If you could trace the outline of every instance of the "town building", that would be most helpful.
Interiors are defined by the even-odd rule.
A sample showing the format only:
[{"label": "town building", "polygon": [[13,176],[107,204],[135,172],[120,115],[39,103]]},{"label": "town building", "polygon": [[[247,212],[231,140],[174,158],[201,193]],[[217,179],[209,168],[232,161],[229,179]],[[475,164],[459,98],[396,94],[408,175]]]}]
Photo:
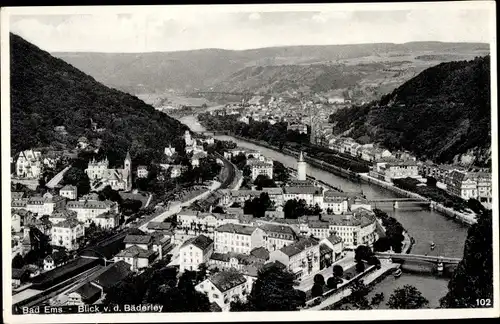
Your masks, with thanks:
[{"label": "town building", "polygon": [[262,229],[254,226],[243,225],[239,224],[233,224],[229,223],[229,224],[222,225],[216,228],[214,238],[214,251],[221,253],[234,252],[248,254],[253,248],[266,246],[265,238],[267,235]]},{"label": "town building", "polygon": [[287,127],[287,131],[295,131],[299,133],[300,134],[307,134],[308,132],[307,125],[303,124],[289,124]]},{"label": "town building", "polygon": [[41,151],[30,149],[29,150],[21,151],[16,161],[16,176],[20,178],[29,179],[38,179],[41,175],[43,167],[42,162]]},{"label": "town building", "polygon": [[113,190],[119,190],[130,191],[132,188],[132,160],[128,151],[126,157],[124,161],[124,165],[123,169],[109,169],[109,162],[107,158],[101,161],[97,161],[93,159],[88,163],[88,167],[85,171],[89,178],[91,182],[99,181],[101,183],[100,188],[104,188],[106,185],[110,185]]},{"label": "town building", "polygon": [[49,220],[52,224],[56,224],[60,222],[64,221],[71,218],[77,219],[77,214],[75,211],[69,210],[57,210],[49,216]]},{"label": "town building", "polygon": [[141,165],[137,167],[137,177],[140,178],[147,178],[148,176],[148,171],[147,166]]},{"label": "town building", "polygon": [[26,203],[25,209],[33,213],[40,215],[51,215],[55,210],[64,208],[66,201],[63,197],[59,196],[53,196],[49,193],[45,193],[42,197],[29,197]]},{"label": "town building", "polygon": [[390,182],[395,179],[405,178],[409,177],[414,178],[420,178],[416,162],[408,161],[410,162],[400,162],[393,160],[395,161],[388,162],[384,161],[375,163],[372,170],[371,170],[369,175],[383,181]]},{"label": "town building", "polygon": [[176,149],[170,145],[164,149],[164,153],[167,157],[171,157],[176,153]]},{"label": "town building", "polygon": [[137,246],[145,250],[152,250],[153,242],[153,237],[150,235],[142,234],[144,235],[133,234],[129,234],[124,237],[123,243],[125,244],[125,248],[128,248],[132,246]]},{"label": "town building", "polygon": [[317,204],[321,207],[323,204],[323,188],[315,186],[286,186],[283,188],[284,192],[283,198],[285,203],[289,200],[293,200],[294,199],[299,200],[303,199],[309,205],[313,205]]},{"label": "town building", "polygon": [[341,258],[344,248],[343,241],[341,237],[333,234],[329,236],[320,241],[320,244],[323,245],[328,246],[332,251],[332,260],[335,261]]},{"label": "town building", "polygon": [[77,187],[72,185],[66,185],[60,189],[59,194],[62,197],[64,197],[70,200],[76,200],[77,198]]},{"label": "town building", "polygon": [[43,270],[45,271],[49,271],[55,269],[55,268],[63,265],[69,261],[70,260],[67,254],[63,251],[57,251],[55,252],[54,252],[50,255],[46,256],[43,261]]},{"label": "town building", "polygon": [[66,208],[68,210],[75,211],[77,214],[77,219],[85,224],[85,226],[89,226],[91,222],[95,222],[95,218],[100,215],[106,213],[111,212],[118,213],[118,207],[117,203],[107,200],[103,201],[93,200],[81,200],[79,201],[71,201],[67,203]]},{"label": "town building", "polygon": [[117,213],[113,211],[111,212],[107,212],[96,216],[96,217],[92,219],[96,226],[98,226],[104,229],[109,229],[107,230],[113,229],[119,226],[120,224],[120,214]]},{"label": "town building", "polygon": [[158,254],[156,252],[144,249],[136,245],[131,245],[120,252],[114,257],[115,262],[123,261],[130,265],[130,270],[136,272],[142,270],[146,268],[156,259]]},{"label": "town building", "polygon": [[343,214],[349,211],[349,202],[348,198],[345,193],[334,190],[328,190],[324,192],[322,209],[328,213],[338,215]]},{"label": "town building", "polygon": [[247,165],[249,165],[251,170],[251,178],[253,182],[259,175],[263,175],[268,177],[269,179],[273,179],[273,164],[255,159],[256,160],[248,161]]},{"label": "town building", "polygon": [[231,301],[234,301],[236,298],[242,301],[246,301],[246,296],[250,293],[251,289],[250,290],[247,284],[247,280],[243,274],[236,271],[221,271],[198,284],[195,288],[198,291],[206,294],[210,302],[214,302],[224,311],[229,311]]},{"label": "town building", "polygon": [[208,237],[203,235],[196,236],[198,237],[190,239],[183,243],[179,250],[179,258],[180,272],[184,272],[185,270],[196,271],[198,270],[198,266],[202,263],[207,264],[213,252],[214,248],[214,244],[213,240]]},{"label": "town building", "polygon": [[80,222],[75,219],[69,219],[52,225],[51,245],[63,247],[70,251],[78,249],[79,245],[78,240],[84,236],[84,224]]},{"label": "town building", "polygon": [[270,253],[270,262],[278,261],[286,266],[286,268],[292,272],[295,278],[299,280],[320,270],[320,245],[318,240],[310,237],[306,238],[302,238],[298,241]]}]

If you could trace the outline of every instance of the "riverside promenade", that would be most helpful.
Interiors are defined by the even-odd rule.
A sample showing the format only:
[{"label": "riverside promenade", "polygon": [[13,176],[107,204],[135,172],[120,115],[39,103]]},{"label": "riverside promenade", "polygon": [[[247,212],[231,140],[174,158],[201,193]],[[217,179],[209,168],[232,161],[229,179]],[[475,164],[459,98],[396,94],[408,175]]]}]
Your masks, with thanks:
[{"label": "riverside promenade", "polygon": [[[322,300],[319,304],[303,310],[305,311],[324,310],[324,309],[333,305],[339,302],[343,299],[351,295],[352,291],[349,285],[354,279],[338,287],[336,292]],[[384,276],[392,272],[401,266],[388,260],[381,260],[381,268],[373,271],[367,274],[361,279],[365,285],[369,285],[374,282],[379,278]]]}]

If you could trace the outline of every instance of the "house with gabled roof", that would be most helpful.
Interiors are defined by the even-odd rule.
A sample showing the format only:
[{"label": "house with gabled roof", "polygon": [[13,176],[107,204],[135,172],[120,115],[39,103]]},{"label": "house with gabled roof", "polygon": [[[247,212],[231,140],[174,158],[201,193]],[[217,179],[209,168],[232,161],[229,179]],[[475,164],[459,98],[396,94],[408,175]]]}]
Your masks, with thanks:
[{"label": "house with gabled roof", "polygon": [[296,242],[270,253],[270,261],[278,261],[286,266],[286,268],[293,273],[296,279],[300,279],[319,271],[320,267],[320,247],[319,240],[309,237],[305,238],[302,238]]},{"label": "house with gabled roof", "polygon": [[213,240],[208,237],[204,235],[199,235],[199,236],[189,239],[182,244],[179,250],[179,258],[180,272],[184,272],[185,270],[196,271],[201,263],[207,264],[214,250],[214,244]]},{"label": "house with gabled roof", "polygon": [[139,271],[146,268],[158,257],[158,253],[151,250],[146,250],[136,245],[133,245],[126,248],[117,254],[114,258],[115,262],[123,261],[130,265],[130,271]]},{"label": "house with gabled roof", "polygon": [[243,274],[237,271],[231,270],[219,272],[203,281],[195,286],[195,290],[206,294],[210,302],[214,302],[224,311],[229,311],[231,301],[238,299],[244,301],[252,289],[247,286],[247,280]]}]

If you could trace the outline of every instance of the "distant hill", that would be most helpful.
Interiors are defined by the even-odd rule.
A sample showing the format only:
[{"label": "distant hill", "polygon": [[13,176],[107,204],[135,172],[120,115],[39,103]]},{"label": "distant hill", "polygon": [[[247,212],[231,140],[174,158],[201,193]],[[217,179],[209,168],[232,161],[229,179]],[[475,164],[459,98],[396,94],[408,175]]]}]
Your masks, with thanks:
[{"label": "distant hill", "polygon": [[476,156],[475,165],[485,165],[491,162],[491,131],[490,80],[490,56],[484,56],[473,60],[443,63],[424,71],[381,99],[361,107],[348,108],[337,112],[329,117],[337,134],[346,132],[353,138],[368,136],[371,141],[379,142],[391,149],[408,149],[423,158],[427,158],[440,162],[465,162]]},{"label": "distant hill", "polygon": [[[188,92],[213,88],[219,91],[244,91],[268,93],[287,88],[292,91],[300,88],[327,91],[355,83],[362,91],[372,83],[390,83],[391,79],[402,77],[396,86],[389,85],[389,91],[425,68],[447,60],[467,59],[490,53],[488,44],[472,43],[413,42],[415,43],[397,44],[386,43],[378,44],[336,45],[322,46],[296,46],[276,47],[237,51],[211,49],[175,52],[165,52],[122,54],[94,53],[54,53],[54,55],[66,61],[109,86],[135,94],[144,93],[162,93],[169,89]],[[371,71],[357,71],[356,66],[366,70],[365,63],[382,63],[383,69],[373,66]],[[340,72],[345,68],[343,64],[350,65],[347,82],[334,82],[344,77]],[[386,67],[390,69],[401,64],[407,64],[399,70],[381,71]],[[328,71],[323,74],[318,70],[324,65]],[[309,76],[305,79],[298,77],[304,73]],[[385,85],[381,85],[384,92],[388,89]],[[366,80],[369,85],[359,84]],[[414,57],[425,55],[424,59]],[[403,75],[407,69],[411,73]]]},{"label": "distant hill", "polygon": [[[126,152],[129,148],[133,157],[137,157],[145,162],[160,155],[164,147],[177,138],[187,128],[179,122],[156,110],[136,97],[120,91],[108,88],[64,61],[54,57],[18,36],[11,33],[10,37],[11,55],[11,133],[12,149],[16,151],[39,146],[51,146],[57,149],[76,147],[78,137],[85,136],[90,140],[98,138],[102,139],[104,150],[120,160],[124,158]],[[53,129],[57,126],[65,126],[68,135],[62,136]],[[98,133],[91,130],[91,118],[99,128],[104,128],[104,132]]]}]

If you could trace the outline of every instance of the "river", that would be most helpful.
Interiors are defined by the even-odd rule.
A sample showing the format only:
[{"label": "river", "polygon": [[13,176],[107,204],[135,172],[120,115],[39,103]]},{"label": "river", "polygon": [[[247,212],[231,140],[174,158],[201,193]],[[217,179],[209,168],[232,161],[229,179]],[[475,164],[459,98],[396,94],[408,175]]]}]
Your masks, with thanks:
[{"label": "river", "polygon": [[[467,230],[466,226],[449,219],[437,212],[419,207],[404,207],[394,210],[390,204],[382,204],[377,207],[385,211],[398,220],[415,240],[415,244],[412,249],[412,253],[419,254],[439,255],[451,257],[462,257]],[[429,301],[431,307],[437,307],[439,299],[446,293],[447,279],[443,277],[439,278],[426,274],[427,270],[422,268],[422,274],[406,273],[396,280],[391,276],[385,279],[375,287],[371,293],[384,292],[387,300],[394,289],[406,284],[415,285]],[[368,199],[398,197],[393,192],[375,185],[362,182],[355,182],[308,165],[307,174],[328,183],[345,191],[362,191]],[[288,167],[296,168],[296,159],[282,153],[225,135],[215,136],[220,140],[230,140],[242,147],[258,150],[264,155],[283,164]],[[205,130],[197,121],[194,116],[186,116],[179,120],[197,133]],[[430,241],[437,245],[434,251],[430,251]]]}]

